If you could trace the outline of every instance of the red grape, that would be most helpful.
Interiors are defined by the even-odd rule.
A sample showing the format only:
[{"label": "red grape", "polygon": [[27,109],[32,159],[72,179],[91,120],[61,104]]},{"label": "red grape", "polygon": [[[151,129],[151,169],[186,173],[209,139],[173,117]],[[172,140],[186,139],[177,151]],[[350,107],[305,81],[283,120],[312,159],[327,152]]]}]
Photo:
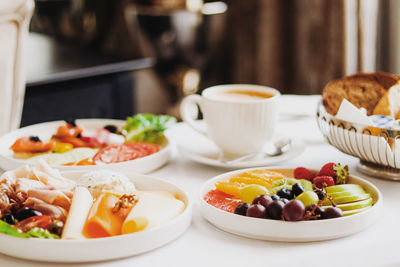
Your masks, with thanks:
[{"label": "red grape", "polygon": [[266,218],[266,211],[265,213],[266,208],[262,205],[258,204],[252,204],[247,210],[246,214],[248,217],[265,218]]},{"label": "red grape", "polygon": [[302,219],[304,215],[305,211],[305,209],[303,203],[299,200],[290,200],[283,208],[282,213],[284,217],[285,220],[290,221],[297,221]]}]

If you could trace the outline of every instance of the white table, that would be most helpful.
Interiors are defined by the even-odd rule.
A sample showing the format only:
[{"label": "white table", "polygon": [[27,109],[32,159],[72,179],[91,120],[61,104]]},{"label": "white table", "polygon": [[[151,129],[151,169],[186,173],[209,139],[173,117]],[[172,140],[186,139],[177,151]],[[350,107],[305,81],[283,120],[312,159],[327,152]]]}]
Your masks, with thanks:
[{"label": "white table", "polygon": [[[400,266],[400,252],[399,248],[400,234],[399,224],[400,218],[400,183],[377,179],[361,175],[356,169],[357,159],[342,153],[327,143],[320,134],[317,128],[315,117],[307,115],[312,115],[316,107],[311,104],[318,100],[314,97],[285,97],[283,106],[290,107],[289,103],[296,103],[295,109],[284,108],[283,113],[296,113],[300,116],[284,115],[285,121],[280,124],[280,129],[292,133],[295,138],[302,139],[306,142],[307,148],[301,156],[278,165],[287,167],[304,166],[312,168],[319,168],[325,163],[333,161],[348,165],[352,173],[364,177],[375,184],[382,191],[384,198],[382,217],[378,222],[369,228],[357,234],[336,240],[305,243],[291,243],[260,241],[236,236],[222,231],[209,224],[199,213],[197,197],[200,186],[209,178],[227,171],[226,169],[216,168],[202,165],[189,161],[175,152],[171,161],[168,165],[156,171],[150,175],[178,184],[191,195],[194,202],[192,223],[188,230],[179,238],[173,242],[153,251],[136,256],[119,260],[86,264],[72,264],[76,266],[240,266],[369,266]],[[0,255],[0,266],[58,266],[54,263],[33,262]]]}]

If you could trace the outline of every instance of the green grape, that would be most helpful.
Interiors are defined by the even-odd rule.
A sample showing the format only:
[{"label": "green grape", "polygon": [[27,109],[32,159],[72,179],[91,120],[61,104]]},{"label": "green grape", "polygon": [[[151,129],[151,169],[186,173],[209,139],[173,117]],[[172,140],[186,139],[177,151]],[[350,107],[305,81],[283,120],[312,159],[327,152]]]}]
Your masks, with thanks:
[{"label": "green grape", "polygon": [[302,201],[305,207],[311,204],[317,204],[319,200],[319,198],[317,194],[315,192],[311,191],[305,191],[296,197],[296,199]]},{"label": "green grape", "polygon": [[247,203],[251,204],[256,197],[260,195],[268,194],[269,193],[267,189],[264,187],[260,185],[251,184],[253,185],[248,185],[240,189],[239,193],[241,201]]}]

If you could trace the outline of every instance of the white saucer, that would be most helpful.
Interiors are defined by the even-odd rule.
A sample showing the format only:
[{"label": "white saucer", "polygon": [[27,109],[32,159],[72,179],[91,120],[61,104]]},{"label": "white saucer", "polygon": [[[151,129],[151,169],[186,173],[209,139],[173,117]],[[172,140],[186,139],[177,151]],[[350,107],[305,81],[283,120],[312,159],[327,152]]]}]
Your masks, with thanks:
[{"label": "white saucer", "polygon": [[178,152],[189,159],[202,164],[233,169],[234,168],[240,168],[275,165],[281,162],[297,157],[304,151],[305,147],[304,143],[296,140],[292,140],[292,144],[286,152],[279,156],[275,156],[273,157],[260,154],[248,159],[228,164],[219,160],[221,154],[220,150],[211,140],[195,131],[185,123],[179,123],[167,130],[166,134],[169,139],[173,139],[176,143]]}]

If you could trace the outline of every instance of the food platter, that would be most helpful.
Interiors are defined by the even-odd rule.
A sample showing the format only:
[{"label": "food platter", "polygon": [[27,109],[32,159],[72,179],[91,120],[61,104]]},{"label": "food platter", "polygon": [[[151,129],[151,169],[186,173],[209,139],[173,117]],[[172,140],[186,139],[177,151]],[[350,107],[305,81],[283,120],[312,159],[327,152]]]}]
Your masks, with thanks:
[{"label": "food platter", "polygon": [[[176,194],[185,204],[185,208],[183,212],[166,224],[147,230],[135,233],[103,238],[76,240],[57,240],[34,238],[21,238],[0,234],[0,252],[7,255],[25,259],[55,262],[83,262],[108,260],[131,256],[146,252],[152,250],[168,243],[179,237],[186,230],[190,224],[191,220],[192,207],[187,194],[177,186],[165,181],[139,174],[125,173],[135,184],[139,190],[162,190],[169,191]],[[73,180],[82,175],[86,171],[73,171],[62,173],[64,177],[69,178]]]},{"label": "food platter", "polygon": [[358,184],[364,188],[366,192],[371,195],[374,204],[366,210],[359,213],[343,217],[324,220],[297,221],[293,222],[268,219],[262,219],[243,216],[221,210],[207,203],[204,199],[205,194],[213,189],[216,181],[223,181],[236,174],[242,173],[246,171],[266,169],[281,172],[289,176],[293,174],[293,168],[256,168],[233,171],[219,175],[209,180],[202,186],[199,194],[200,208],[203,217],[216,227],[224,231],[249,238],[274,241],[293,242],[307,242],[334,239],[350,235],[362,231],[374,223],[380,216],[383,201],[381,192],[373,184],[362,178],[349,174],[348,183]]},{"label": "food platter", "polygon": [[[65,123],[64,121],[56,121],[37,124],[19,129],[0,137],[0,168],[7,170],[15,169],[27,163],[27,161],[22,159],[17,159],[13,157],[13,152],[10,147],[19,137],[35,135],[45,140],[50,138],[57,128]],[[168,162],[170,158],[170,145],[168,140],[166,137],[164,146],[157,152],[151,155],[133,160],[117,163],[98,165],[76,166],[52,166],[64,171],[81,170],[108,169],[128,170],[139,173],[147,173],[156,169],[162,166]],[[126,121],[109,119],[80,119],[75,122],[86,132],[95,132],[97,129],[109,124],[115,125],[120,127],[124,125]]]}]

